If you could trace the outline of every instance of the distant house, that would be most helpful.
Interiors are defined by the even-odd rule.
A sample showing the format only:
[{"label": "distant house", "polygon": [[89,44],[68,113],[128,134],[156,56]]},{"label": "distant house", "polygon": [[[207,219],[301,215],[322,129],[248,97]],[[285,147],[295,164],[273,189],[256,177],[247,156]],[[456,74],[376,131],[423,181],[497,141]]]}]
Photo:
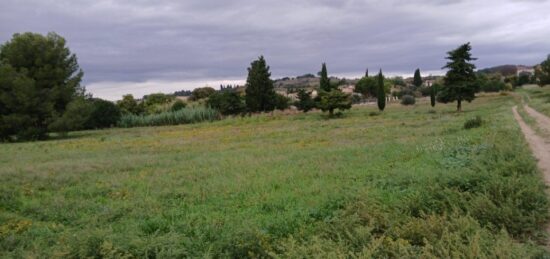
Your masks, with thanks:
[{"label": "distant house", "polygon": [[343,85],[339,87],[342,92],[349,94],[353,94],[354,92],[354,90],[355,86],[353,85]]},{"label": "distant house", "polygon": [[527,66],[519,65],[518,65],[516,75],[518,76],[524,74],[532,75],[535,73],[535,69],[536,68]]}]

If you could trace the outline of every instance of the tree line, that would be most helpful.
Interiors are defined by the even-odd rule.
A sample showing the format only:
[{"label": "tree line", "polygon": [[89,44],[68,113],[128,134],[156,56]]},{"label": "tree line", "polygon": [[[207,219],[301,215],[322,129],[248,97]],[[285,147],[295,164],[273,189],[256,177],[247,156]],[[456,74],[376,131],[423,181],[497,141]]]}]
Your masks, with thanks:
[{"label": "tree line", "polygon": [[[131,95],[126,95],[116,103],[92,97],[81,84],[84,74],[77,61],[77,57],[69,49],[64,38],[54,33],[43,35],[35,33],[13,34],[13,38],[0,46],[0,141],[38,140],[47,138],[50,132],[64,133],[72,130],[104,128],[114,126],[124,114],[139,115],[156,114],[186,109],[187,103],[177,99],[175,95],[151,94],[138,101]],[[324,62],[319,73],[320,80],[316,96],[310,91],[303,89],[297,90],[297,100],[293,104],[287,96],[276,93],[269,67],[264,57],[261,56],[250,64],[244,92],[238,87],[220,87],[220,91],[209,87],[198,88],[192,91],[180,91],[175,94],[186,96],[191,100],[216,109],[224,115],[236,115],[287,109],[292,104],[302,111],[307,112],[315,108],[328,113],[329,117],[340,115],[342,111],[350,109],[352,105],[351,95],[343,92],[339,87],[339,83],[331,82],[328,76],[327,66]],[[421,89],[422,93],[430,96],[431,106],[435,105],[436,100],[443,103],[456,102],[458,111],[462,110],[462,103],[472,101],[480,88],[489,88],[502,83],[488,76],[476,75],[470,44],[466,43],[447,53],[446,74],[441,84],[433,84],[430,88],[422,87],[422,79],[419,69],[415,71],[413,80],[414,90]],[[404,84],[403,79],[397,78],[390,80],[384,77],[381,69],[375,77],[368,76],[368,69],[363,77],[356,83],[354,91],[363,95],[376,97],[379,110],[384,111],[386,99],[392,85]],[[535,77],[531,80],[542,86],[550,83],[550,56],[536,67]],[[410,92],[404,92],[400,96],[404,102]]]}]

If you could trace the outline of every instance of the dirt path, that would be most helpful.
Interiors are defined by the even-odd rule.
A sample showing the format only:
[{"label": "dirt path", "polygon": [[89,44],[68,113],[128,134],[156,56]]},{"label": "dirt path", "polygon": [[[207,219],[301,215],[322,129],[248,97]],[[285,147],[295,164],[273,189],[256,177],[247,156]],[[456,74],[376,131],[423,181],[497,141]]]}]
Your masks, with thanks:
[{"label": "dirt path", "polygon": [[549,118],[545,115],[533,109],[527,105],[524,105],[524,108],[527,113],[536,120],[538,127],[540,128],[547,133],[550,133],[550,118]]},{"label": "dirt path", "polygon": [[[545,141],[545,139],[536,134],[536,132],[527,125],[517,111],[517,105],[512,108],[514,116],[520,127],[534,155],[538,161],[538,168],[542,171],[546,185],[550,187],[550,144]],[[550,119],[525,105],[525,109],[529,114],[531,116],[535,117],[538,127],[550,133]],[[531,113],[537,114],[539,115],[531,115]]]}]

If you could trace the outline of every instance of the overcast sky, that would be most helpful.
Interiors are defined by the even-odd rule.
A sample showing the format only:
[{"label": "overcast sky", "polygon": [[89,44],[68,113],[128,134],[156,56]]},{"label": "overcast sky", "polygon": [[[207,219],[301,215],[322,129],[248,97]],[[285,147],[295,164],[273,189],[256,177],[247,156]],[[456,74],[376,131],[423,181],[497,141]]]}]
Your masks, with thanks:
[{"label": "overcast sky", "polygon": [[66,38],[71,49],[78,57],[85,74],[84,83],[88,91],[99,97],[115,100],[127,93],[132,93],[138,97],[151,92],[168,92],[208,85],[216,87],[221,83],[242,83],[246,78],[247,68],[252,60],[263,54],[271,68],[273,78],[319,72],[322,61],[327,63],[329,74],[350,77],[360,76],[367,67],[374,71],[380,68],[391,74],[410,74],[418,67],[426,74],[437,73],[444,64],[445,52],[463,43],[471,41],[478,68],[503,64],[537,64],[550,53],[550,0],[473,0],[455,1],[433,0],[385,1],[351,0],[181,0],[0,0],[0,43],[9,40],[14,33],[27,31],[43,33],[54,31]]}]

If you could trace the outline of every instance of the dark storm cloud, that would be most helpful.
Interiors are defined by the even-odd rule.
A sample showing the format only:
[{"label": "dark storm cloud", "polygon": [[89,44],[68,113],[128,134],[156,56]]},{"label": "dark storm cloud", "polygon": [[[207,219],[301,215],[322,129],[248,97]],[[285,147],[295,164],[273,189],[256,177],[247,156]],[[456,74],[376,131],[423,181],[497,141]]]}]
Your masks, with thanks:
[{"label": "dark storm cloud", "polygon": [[331,74],[358,75],[368,66],[373,70],[380,68],[397,73],[408,73],[418,67],[425,71],[438,71],[444,63],[445,52],[467,41],[472,42],[479,67],[509,63],[516,64],[533,64],[540,61],[550,50],[547,40],[550,33],[550,1],[476,1],[472,0],[456,1],[432,0],[402,1],[367,1],[297,0],[293,1],[251,0],[218,1],[196,0],[177,1],[173,0],[122,0],[118,1],[96,0],[1,0],[0,5],[0,41],[7,41],[14,32],[30,31],[43,33],[54,31],[65,37],[85,71],[85,81],[90,91],[100,96],[114,98],[125,92],[140,93],[171,90],[224,80],[243,80],[246,75],[246,68],[251,60],[262,54],[266,56],[274,76],[293,76],[318,71],[321,62],[327,61]]}]

